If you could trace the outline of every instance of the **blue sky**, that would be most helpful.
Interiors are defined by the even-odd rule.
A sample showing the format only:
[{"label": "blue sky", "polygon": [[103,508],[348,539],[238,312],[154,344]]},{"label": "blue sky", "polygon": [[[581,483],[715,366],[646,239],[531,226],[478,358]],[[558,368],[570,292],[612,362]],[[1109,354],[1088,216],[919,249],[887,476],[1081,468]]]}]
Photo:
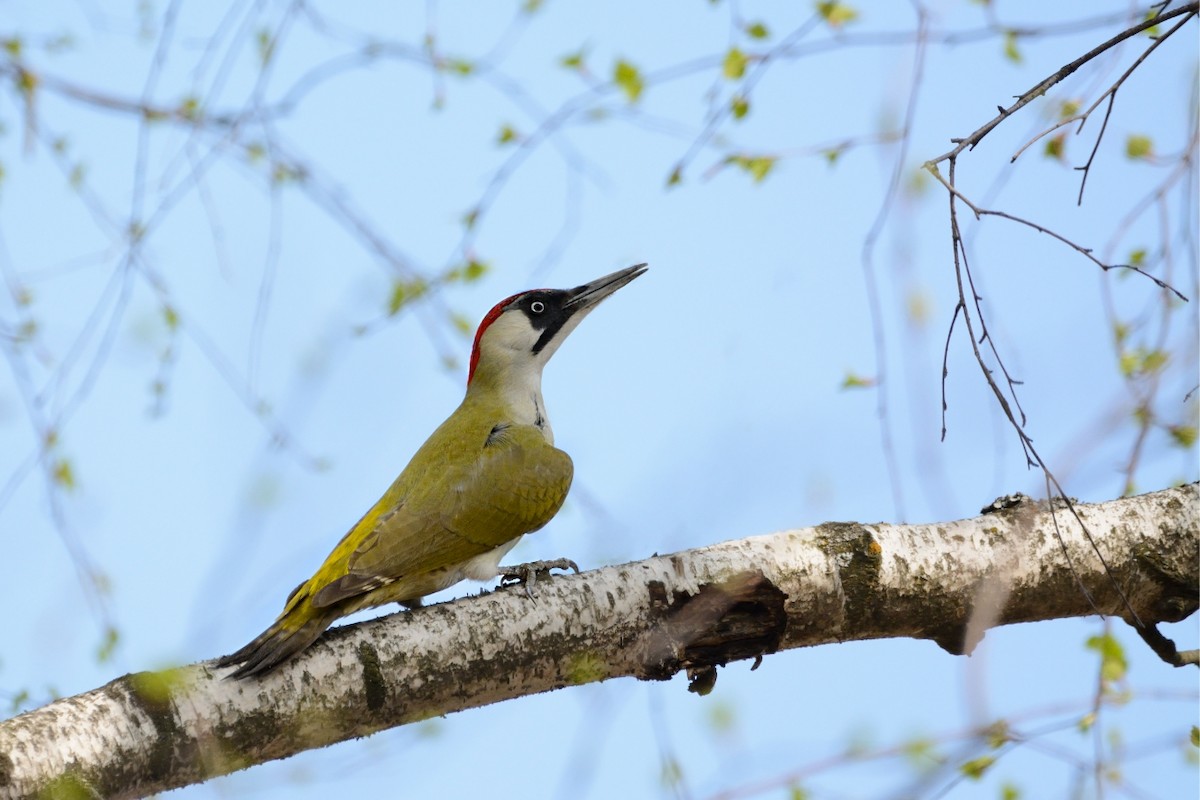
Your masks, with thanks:
[{"label": "blue sky", "polygon": [[[577,481],[563,513],[513,554],[524,559],[570,555],[586,568],[827,520],[929,521],[971,516],[998,494],[1041,491],[985,386],[960,328],[949,345],[947,440],[939,442],[941,355],[955,299],[944,194],[915,169],[1056,68],[1124,27],[1121,23],[1017,40],[1020,62],[1003,57],[1004,38],[990,33],[927,49],[902,182],[871,250],[886,379],[883,389],[842,389],[846,375],[878,376],[863,247],[883,204],[898,145],[869,143],[903,119],[913,74],[913,45],[867,46],[853,37],[914,27],[908,4],[867,4],[838,47],[826,26],[814,24],[807,55],[777,60],[754,86],[746,120],[722,124],[669,191],[665,179],[696,140],[710,110],[737,90],[719,68],[731,44],[759,53],[806,23],[810,4],[609,3],[600,8],[551,1],[531,16],[508,4],[309,4],[315,16],[289,15],[287,4],[154,4],[147,22],[84,2],[7,6],[5,28],[24,35],[29,66],[66,84],[173,108],[196,94],[213,115],[301,95],[292,113],[264,124],[249,118],[234,141],[165,121],[151,124],[42,88],[32,116],[13,92],[0,101],[0,265],[10,291],[0,296],[0,319],[8,330],[35,319],[38,338],[0,377],[0,532],[11,567],[1,595],[12,609],[8,648],[0,652],[0,692],[78,693],[128,671],[215,658],[255,635],[461,397],[470,338],[452,320],[475,323],[496,300],[532,285],[570,286],[641,260],[652,270],[589,317],[546,369],[544,389],[558,444],[574,457]],[[957,784],[948,797],[996,797],[1007,781],[1034,797],[1062,797],[1080,776],[1068,757],[1091,758],[1094,740],[1071,729],[1095,690],[1097,660],[1083,642],[1104,629],[1094,618],[993,630],[975,657],[953,659],[930,642],[882,641],[795,651],[722,670],[714,694],[700,700],[672,683],[617,681],[480,709],[297,757],[176,793],[180,797],[318,797],[336,791],[406,796],[488,797],[520,783],[528,797],[701,796],[814,765],[850,747],[887,748],[928,737],[942,753],[971,757],[943,738],[978,719],[1032,713],[1027,730],[1064,720],[1066,732],[1005,754],[983,781]],[[994,219],[964,224],[992,333],[1020,387],[1031,434],[1071,494],[1088,501],[1120,496],[1135,439],[1129,394],[1117,367],[1107,297],[1152,345],[1161,296],[1149,281],[1108,273],[1049,237]],[[1034,149],[1007,165],[1065,98],[1096,98],[1147,44],[1140,38],[992,134],[959,165],[960,187],[982,203],[1043,221],[1115,262],[1161,238],[1152,213],[1115,236],[1133,200],[1154,191],[1187,141],[1198,57],[1193,28],[1168,41],[1122,88],[1081,207],[1074,200],[1099,119],[1090,120],[1061,165]],[[1196,676],[1167,669],[1114,622],[1129,655],[1134,702],[1104,712],[1103,731],[1120,730],[1128,783],[1151,798],[1195,795],[1197,768],[1182,744],[1195,718]],[[1163,341],[1172,354],[1155,410],[1167,420],[1195,426],[1196,312],[1194,302],[1173,314]],[[933,791],[903,759],[820,770],[802,780],[819,797],[870,797]],[[1197,478],[1196,453],[1157,430],[1146,439],[1135,480],[1146,491]],[[70,460],[75,489],[50,492],[41,469],[21,470],[38,442],[26,406],[33,386],[59,439],[52,457]],[[516,146],[496,143],[504,124],[528,137],[545,116],[575,97],[586,108],[529,153],[494,196],[485,192]],[[473,256],[491,267],[478,282],[446,288],[387,317],[394,283],[439,274]],[[557,62],[579,49],[599,86],[622,58],[652,77],[635,107]],[[932,30],[984,31],[988,12],[971,2],[930,6]],[[428,33],[440,55],[494,64],[468,79],[432,72],[421,53]],[[1194,243],[1172,234],[1173,284],[1196,298]],[[994,3],[1005,25],[1052,26],[1045,3]],[[730,153],[779,157],[762,183],[723,161]],[[1129,135],[1151,135],[1162,164],[1130,163],[1123,153]],[[104,600],[85,590],[67,542],[103,574]],[[272,156],[311,170],[305,181],[265,182]],[[268,76],[260,81],[257,31],[280,32]],[[895,470],[881,448],[877,392],[885,391]],[[386,242],[387,262],[340,215],[346,209]],[[111,661],[94,659],[107,619],[121,632]],[[738,33],[732,15],[770,25],[765,44]],[[171,47],[150,85],[146,77],[171,14]],[[353,56],[372,38],[402,43],[369,62]],[[491,195],[464,252],[463,214]],[[127,259],[129,219],[147,224],[135,261]],[[1193,619],[1168,630],[1186,648],[1198,640]],[[38,44],[69,31],[75,44],[52,54]],[[832,164],[818,152],[844,140],[857,141]],[[683,781],[665,786],[662,765],[674,760]],[[1116,1],[1088,13],[1121,14]]]}]

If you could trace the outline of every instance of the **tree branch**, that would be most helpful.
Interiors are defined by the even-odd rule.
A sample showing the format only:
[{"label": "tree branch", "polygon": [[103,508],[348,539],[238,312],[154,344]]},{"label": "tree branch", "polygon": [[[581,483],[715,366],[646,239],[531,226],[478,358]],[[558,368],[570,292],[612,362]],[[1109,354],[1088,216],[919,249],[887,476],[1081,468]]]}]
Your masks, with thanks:
[{"label": "tree branch", "polygon": [[[997,502],[976,519],[929,525],[834,523],[734,541],[546,581],[533,602],[518,587],[339,628],[263,680],[225,681],[209,661],[160,673],[137,673],[0,723],[0,799],[13,800],[70,791],[109,798],[141,797],[402,724],[535,693],[623,676],[662,681],[685,670],[699,693],[711,688],[718,666],[791,648],[870,638],[907,637],[930,639],[952,653],[970,652],[986,626],[1093,614],[1076,581],[1088,586],[1097,609],[1119,615],[1135,612],[1148,626],[1185,619],[1200,607],[1200,486],[1195,484],[1076,509],[1109,561],[1107,575],[1076,519],[1060,514],[1058,539],[1052,512],[1026,498]],[[1173,655],[1172,663],[1196,663],[1195,653],[1179,654],[1165,638],[1154,650]],[[995,604],[997,584],[1003,587],[1003,602]]]},{"label": "tree branch", "polygon": [[1123,31],[1061,68],[1015,99],[1014,103],[1007,108],[999,107],[999,113],[967,137],[950,140],[956,145],[952,149],[926,162],[926,167],[954,158],[967,149],[972,149],[994,129],[1010,116],[1034,100],[1044,95],[1048,90],[1068,77],[1082,66],[1118,44],[1151,28],[1177,17],[1185,15],[1189,18],[1200,12],[1200,3],[1193,2],[1151,17]]}]

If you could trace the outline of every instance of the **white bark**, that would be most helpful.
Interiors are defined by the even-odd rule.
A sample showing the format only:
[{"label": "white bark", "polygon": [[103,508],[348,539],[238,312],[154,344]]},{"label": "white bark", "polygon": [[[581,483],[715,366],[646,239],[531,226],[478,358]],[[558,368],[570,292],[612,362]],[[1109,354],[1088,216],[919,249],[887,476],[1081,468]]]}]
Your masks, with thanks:
[{"label": "white bark", "polygon": [[529,694],[620,676],[662,679],[686,668],[700,691],[715,678],[715,665],[789,648],[857,639],[904,636],[934,639],[950,652],[963,652],[993,625],[1096,613],[1079,586],[1087,586],[1099,611],[1128,617],[1117,584],[1144,624],[1180,620],[1197,610],[1200,566],[1200,490],[1194,485],[1077,509],[1117,580],[1111,580],[1070,512],[1060,509],[1053,515],[1029,501],[970,520],[928,525],[834,523],[740,540],[540,582],[536,602],[515,587],[338,629],[263,680],[227,681],[207,661],[165,673],[139,673],[0,723],[0,798],[7,800],[77,790],[108,798],[139,797],[397,725]]}]

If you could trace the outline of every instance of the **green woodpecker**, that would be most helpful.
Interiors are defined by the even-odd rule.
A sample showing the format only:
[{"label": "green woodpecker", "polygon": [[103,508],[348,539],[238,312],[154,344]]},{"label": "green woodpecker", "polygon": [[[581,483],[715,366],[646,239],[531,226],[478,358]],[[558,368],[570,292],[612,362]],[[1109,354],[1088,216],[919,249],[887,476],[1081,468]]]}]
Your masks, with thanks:
[{"label": "green woodpecker", "polygon": [[526,581],[527,592],[537,572],[575,566],[566,559],[501,569],[498,562],[526,534],[540,529],[560,510],[573,478],[571,457],[554,446],[541,389],[542,369],[571,331],[599,303],[647,270],[642,263],[569,290],[532,290],[509,297],[490,309],[475,334],[464,401],[422,446],[377,503],[349,530],[312,577],[293,590],[276,622],[249,644],[217,662],[217,666],[238,666],[230,675],[237,678],[265,673],[314,642],[336,620],[359,610],[394,602],[410,608],[420,606],[421,598],[466,579],[517,578]]}]

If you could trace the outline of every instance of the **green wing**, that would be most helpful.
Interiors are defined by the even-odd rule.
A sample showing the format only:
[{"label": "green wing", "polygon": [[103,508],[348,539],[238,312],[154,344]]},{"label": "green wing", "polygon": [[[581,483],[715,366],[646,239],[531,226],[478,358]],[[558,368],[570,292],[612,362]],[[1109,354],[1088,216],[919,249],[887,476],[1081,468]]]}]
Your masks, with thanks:
[{"label": "green wing", "polygon": [[[495,427],[473,453],[470,448],[458,464],[419,453],[392,488],[343,539],[308,586],[314,606],[325,607],[400,580],[452,567],[544,526],[562,506],[573,478],[573,465],[568,455],[547,443],[541,431],[532,426]],[[423,491],[405,490],[413,484],[422,485]],[[452,446],[450,452],[463,452]]]}]

